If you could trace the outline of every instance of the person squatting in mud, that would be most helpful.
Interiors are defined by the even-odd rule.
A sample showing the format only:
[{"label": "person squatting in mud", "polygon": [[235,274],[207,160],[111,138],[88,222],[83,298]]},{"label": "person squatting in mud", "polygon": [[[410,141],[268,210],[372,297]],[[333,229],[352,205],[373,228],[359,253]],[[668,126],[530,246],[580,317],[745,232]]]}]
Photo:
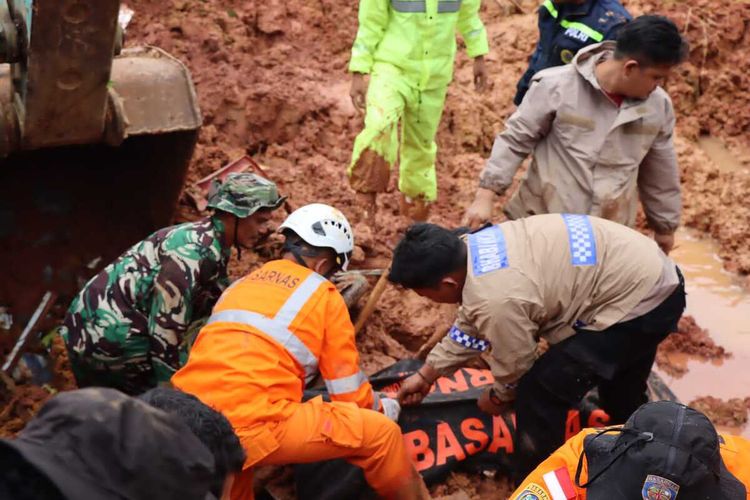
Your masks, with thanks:
[{"label": "person squatting in mud", "polygon": [[[400,148],[398,189],[401,193],[401,213],[415,220],[426,220],[430,204],[437,199],[437,181],[435,167],[437,148],[435,138],[444,106],[447,88],[452,79],[456,47],[456,31],[460,31],[469,57],[474,58],[474,83],[477,91],[483,92],[487,84],[487,74],[483,56],[488,53],[487,33],[479,16],[480,0],[426,0],[412,1],[360,0],[359,5],[359,26],[352,50],[349,70],[352,74],[351,95],[355,108],[365,112],[364,128],[356,138],[348,171],[352,188],[356,191],[364,220],[373,228],[376,222],[376,195],[388,188],[391,168],[396,161]],[[398,121],[402,123],[400,141],[398,134]],[[369,84],[365,80],[366,73],[370,75]]]},{"label": "person squatting in mud", "polygon": [[634,227],[639,197],[649,225],[655,232],[655,239],[666,253],[674,245],[674,232],[679,225],[681,206],[679,174],[673,140],[675,118],[670,98],[660,86],[672,69],[686,59],[689,47],[673,22],[663,17],[644,15],[628,23],[621,29],[616,42],[605,42],[582,49],[569,65],[546,69],[534,75],[529,90],[517,110],[507,121],[505,130],[497,136],[489,159],[480,177],[479,188],[462,222],[474,229],[491,219],[495,194],[503,194],[512,183],[513,177],[525,158],[531,153],[533,159],[517,191],[504,208],[505,215],[512,219],[547,213],[576,213],[593,215]]},{"label": "person squatting in mud", "polygon": [[285,199],[279,195],[275,184],[257,175],[248,173],[233,173],[228,176],[223,184],[215,184],[207,205],[215,210],[210,217],[160,230],[135,245],[91,279],[73,301],[65,317],[61,333],[68,349],[71,367],[79,387],[99,385],[115,388],[133,396],[167,381],[184,361],[183,343],[192,324],[205,319],[216,301],[228,284],[227,265],[232,249],[251,248],[264,232],[272,211],[281,206]]},{"label": "person squatting in mud", "polygon": [[[685,307],[684,281],[678,268],[649,237],[616,223],[587,215],[548,214],[503,223],[460,237],[456,232],[428,223],[412,225],[395,249],[389,280],[436,302],[461,304],[455,323],[444,339],[431,350],[422,369],[404,381],[399,393],[399,400],[405,405],[419,403],[439,376],[449,374],[472,358],[486,352],[495,384],[482,394],[478,406],[487,413],[498,414],[513,406],[517,417],[515,479],[521,479],[564,441],[566,416],[570,407],[577,406],[588,391],[597,386],[601,405],[615,423],[623,423],[638,406],[647,401],[646,386],[658,344],[675,329]],[[539,357],[537,349],[540,338],[546,339],[551,347]]]},{"label": "person squatting in mud", "polygon": [[510,498],[516,500],[559,499],[628,500],[639,498],[651,500],[706,500],[747,500],[750,489],[750,441],[738,436],[718,433],[706,415],[676,402],[660,401],[645,404],[633,413],[624,426],[585,429],[570,439],[526,477]]},{"label": "person squatting in mud", "polygon": [[[425,485],[409,459],[397,421],[401,408],[396,400],[377,395],[360,368],[353,326],[343,298],[328,278],[340,270],[346,270],[354,245],[354,236],[348,221],[341,212],[327,205],[311,204],[294,211],[280,227],[285,237],[282,258],[270,262],[236,282],[222,295],[206,325],[199,333],[186,365],[171,378],[175,386],[198,397],[207,404],[224,413],[234,427],[247,454],[243,470],[234,481],[231,499],[253,499],[253,470],[254,466],[312,462],[342,458],[360,467],[372,488],[382,497],[407,499],[430,498]],[[323,378],[332,402],[325,402],[319,397],[302,403],[303,388],[320,374]]]}]

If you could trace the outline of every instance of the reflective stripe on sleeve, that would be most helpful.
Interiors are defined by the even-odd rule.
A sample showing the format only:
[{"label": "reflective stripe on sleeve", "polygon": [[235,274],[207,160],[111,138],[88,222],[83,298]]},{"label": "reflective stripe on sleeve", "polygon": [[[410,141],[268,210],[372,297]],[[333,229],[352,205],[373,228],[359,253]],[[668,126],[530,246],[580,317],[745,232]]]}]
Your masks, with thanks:
[{"label": "reflective stripe on sleeve", "polygon": [[361,371],[350,376],[334,379],[325,379],[325,384],[330,395],[339,395],[353,392],[360,388],[365,383],[368,381],[367,376]]}]

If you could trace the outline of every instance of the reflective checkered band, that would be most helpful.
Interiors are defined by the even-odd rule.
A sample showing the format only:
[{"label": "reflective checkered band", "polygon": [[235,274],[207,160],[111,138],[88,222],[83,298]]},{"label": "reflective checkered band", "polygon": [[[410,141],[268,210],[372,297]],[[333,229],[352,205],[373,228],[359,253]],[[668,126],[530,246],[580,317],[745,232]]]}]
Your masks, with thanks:
[{"label": "reflective checkered band", "polygon": [[567,227],[571,257],[571,263],[576,266],[589,266],[596,265],[597,261],[596,244],[595,237],[588,215],[561,214]]},{"label": "reflective checkered band", "polygon": [[490,345],[488,341],[474,337],[465,333],[454,325],[450,328],[449,334],[450,338],[454,341],[465,347],[482,352],[486,351]]},{"label": "reflective checkered band", "polygon": [[479,276],[499,269],[508,267],[508,261],[506,245],[503,232],[499,226],[495,225],[479,231],[468,236],[468,240],[470,249],[472,266],[474,276]]}]

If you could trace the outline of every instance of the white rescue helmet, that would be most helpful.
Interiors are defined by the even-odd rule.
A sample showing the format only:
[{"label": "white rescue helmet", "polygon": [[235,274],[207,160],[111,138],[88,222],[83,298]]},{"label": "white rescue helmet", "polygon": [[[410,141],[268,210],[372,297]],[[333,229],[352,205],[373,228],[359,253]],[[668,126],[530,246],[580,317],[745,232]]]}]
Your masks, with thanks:
[{"label": "white rescue helmet", "polygon": [[319,203],[314,203],[299,208],[289,215],[279,228],[282,233],[287,229],[292,231],[308,244],[314,247],[333,249],[337,255],[337,263],[344,272],[348,266],[350,257],[354,247],[354,238],[352,228],[343,213],[331,206]]}]

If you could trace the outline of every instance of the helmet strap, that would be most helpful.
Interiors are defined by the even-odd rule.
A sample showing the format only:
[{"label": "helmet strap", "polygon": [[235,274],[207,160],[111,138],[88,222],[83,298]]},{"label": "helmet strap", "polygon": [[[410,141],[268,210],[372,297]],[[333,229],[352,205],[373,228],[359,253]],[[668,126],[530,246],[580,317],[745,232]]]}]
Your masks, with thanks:
[{"label": "helmet strap", "polygon": [[[283,244],[282,251],[291,253],[297,262],[304,267],[310,268],[303,258],[303,256],[313,257],[317,256],[306,252],[304,246],[298,243],[290,242],[288,238]],[[336,261],[336,265],[323,277],[328,278],[340,270],[340,265]]]},{"label": "helmet strap", "polygon": [[284,242],[282,249],[283,252],[287,252],[291,253],[297,262],[299,264],[307,268],[308,266],[302,257],[304,255],[304,251],[301,245],[296,244],[289,241],[288,237]]},{"label": "helmet strap", "polygon": [[240,219],[236,214],[235,217],[235,221],[234,232],[233,245],[237,250],[238,261],[241,260],[241,256],[242,250],[240,246],[238,245],[237,240],[238,228]]}]

